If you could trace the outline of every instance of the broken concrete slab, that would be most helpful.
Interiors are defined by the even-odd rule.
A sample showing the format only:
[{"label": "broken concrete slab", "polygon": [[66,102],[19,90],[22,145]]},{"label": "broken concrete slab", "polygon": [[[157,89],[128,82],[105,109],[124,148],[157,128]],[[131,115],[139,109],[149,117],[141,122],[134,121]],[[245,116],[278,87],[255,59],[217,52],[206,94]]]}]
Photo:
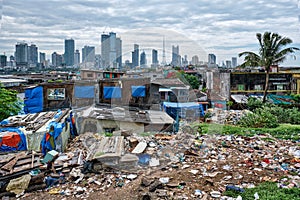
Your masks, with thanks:
[{"label": "broken concrete slab", "polygon": [[100,163],[104,163],[109,166],[114,166],[118,164],[124,151],[124,137],[122,136],[115,136],[111,137],[102,137],[100,141],[96,147],[94,151],[93,160],[96,160],[102,162]]},{"label": "broken concrete slab", "polygon": [[132,153],[137,154],[143,153],[145,150],[147,146],[147,143],[145,142],[141,142],[133,149]]}]

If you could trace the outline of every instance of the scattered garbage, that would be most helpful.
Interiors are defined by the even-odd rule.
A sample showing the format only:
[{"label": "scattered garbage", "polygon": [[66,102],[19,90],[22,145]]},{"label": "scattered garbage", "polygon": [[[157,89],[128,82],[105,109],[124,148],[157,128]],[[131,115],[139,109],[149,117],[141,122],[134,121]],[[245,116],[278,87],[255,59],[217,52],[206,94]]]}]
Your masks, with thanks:
[{"label": "scattered garbage", "polygon": [[[64,154],[49,150],[43,160],[40,154],[15,154],[0,158],[0,195],[2,191],[20,195],[31,190],[36,191],[35,186],[51,195],[73,196],[77,198],[87,199],[97,191],[105,192],[112,188],[119,190],[133,190],[143,199],[171,199],[177,197],[183,199],[223,199],[222,193],[229,190],[242,193],[248,188],[252,188],[261,182],[268,181],[276,182],[280,188],[300,188],[299,176],[300,172],[300,147],[295,145],[293,141],[272,139],[268,140],[266,135],[258,135],[251,137],[227,135],[196,135],[180,132],[176,135],[160,133],[142,137],[132,132],[127,136],[111,136],[107,139],[100,135],[89,132],[75,137]],[[14,190],[9,182],[16,179],[16,173],[21,173],[20,177],[26,175],[29,179]],[[29,167],[24,170],[17,168],[25,162]],[[254,199],[259,200],[259,193],[254,193]],[[236,199],[242,199],[241,195]]]}]

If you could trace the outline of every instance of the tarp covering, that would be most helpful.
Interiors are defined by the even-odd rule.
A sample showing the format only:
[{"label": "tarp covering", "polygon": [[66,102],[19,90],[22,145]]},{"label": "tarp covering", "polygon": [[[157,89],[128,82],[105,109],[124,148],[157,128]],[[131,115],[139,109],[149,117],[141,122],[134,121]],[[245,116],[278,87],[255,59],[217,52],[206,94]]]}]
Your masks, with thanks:
[{"label": "tarp covering", "polygon": [[95,94],[94,96],[95,90],[95,86],[75,86],[75,90],[74,94],[75,98],[94,98]]},{"label": "tarp covering", "polygon": [[104,98],[106,99],[117,98],[121,98],[122,94],[121,96],[121,88],[119,87],[104,87],[103,91],[104,93]]},{"label": "tarp covering", "polygon": [[70,124],[70,132],[73,137],[78,135],[77,128],[76,129],[75,119],[72,112],[71,110],[70,115],[67,120],[68,120],[68,121]]},{"label": "tarp covering", "polygon": [[63,128],[64,128],[64,124],[56,122],[57,121],[54,121],[50,122],[48,127],[47,128],[48,131],[45,133],[43,138],[41,142],[41,153],[42,151],[43,155],[46,155],[47,152],[52,150],[56,150],[57,141],[56,141],[58,137],[61,133]]},{"label": "tarp covering", "polygon": [[43,87],[41,86],[40,86],[33,88],[29,88],[25,89],[24,111],[26,114],[29,113],[34,113],[41,112],[43,109]]},{"label": "tarp covering", "polygon": [[23,151],[27,150],[27,147],[26,138],[24,134],[20,129],[11,127],[6,127],[8,128],[0,128],[0,151]]},{"label": "tarp covering", "polygon": [[186,118],[187,114],[187,112],[192,111],[194,111],[194,117],[199,117],[204,116],[204,112],[202,104],[192,102],[184,103],[178,103],[168,102],[164,102],[163,104],[163,108],[165,112],[171,116],[172,118],[176,120],[177,114],[178,112],[178,117],[181,118]]},{"label": "tarp covering", "polygon": [[131,86],[132,96],[135,97],[145,97],[146,95],[146,87],[144,86]]},{"label": "tarp covering", "polygon": [[224,110],[228,109],[227,108],[226,101],[218,100],[216,101],[211,101],[212,107],[213,108],[218,108]]},{"label": "tarp covering", "polygon": [[293,98],[291,96],[285,95],[280,95],[268,94],[268,96],[267,96],[269,100],[275,104],[284,104],[288,105],[293,104]]}]

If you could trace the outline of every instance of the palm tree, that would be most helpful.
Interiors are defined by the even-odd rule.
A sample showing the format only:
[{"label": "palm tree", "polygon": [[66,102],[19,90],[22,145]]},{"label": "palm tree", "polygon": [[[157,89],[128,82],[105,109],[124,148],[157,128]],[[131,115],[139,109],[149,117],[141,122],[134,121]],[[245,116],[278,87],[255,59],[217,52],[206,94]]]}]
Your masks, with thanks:
[{"label": "palm tree", "polygon": [[240,53],[238,57],[244,56],[244,63],[240,66],[242,67],[251,66],[249,67],[258,66],[264,67],[266,75],[264,93],[263,98],[263,102],[266,102],[266,98],[269,82],[269,75],[270,69],[272,65],[276,65],[281,62],[285,60],[287,55],[291,53],[293,53],[297,50],[300,48],[292,47],[283,48],[287,45],[291,44],[292,40],[289,38],[280,36],[280,35],[276,33],[266,32],[263,35],[263,37],[261,33],[257,33],[256,36],[259,42],[260,47],[259,49],[259,53],[257,54],[253,52],[248,52],[248,51]]}]

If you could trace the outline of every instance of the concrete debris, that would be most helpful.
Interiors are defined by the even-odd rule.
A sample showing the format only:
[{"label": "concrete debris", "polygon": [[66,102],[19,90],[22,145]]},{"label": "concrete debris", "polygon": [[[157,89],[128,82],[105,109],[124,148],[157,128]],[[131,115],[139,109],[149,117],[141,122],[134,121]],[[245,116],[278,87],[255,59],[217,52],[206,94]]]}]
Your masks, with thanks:
[{"label": "concrete debris", "polygon": [[[114,135],[107,137],[89,132],[78,136],[72,140],[66,152],[53,155],[49,152],[48,161],[43,165],[39,163],[38,154],[14,154],[10,156],[6,155],[0,159],[0,169],[2,174],[0,188],[0,197],[21,194],[24,190],[29,196],[31,191],[43,189],[40,195],[60,195],[62,200],[66,197],[89,199],[108,199],[115,195],[113,191],[131,191],[126,193],[132,199],[226,199],[222,194],[227,190],[242,192],[248,188],[252,188],[264,181],[276,182],[279,188],[300,188],[300,148],[295,141],[279,140],[263,135],[249,137],[229,135],[225,136],[217,135],[193,135],[180,132],[176,135],[165,133],[140,135],[133,133],[126,136],[120,135]],[[18,192],[12,190],[10,180],[24,176],[31,177]],[[259,194],[255,194],[254,198],[259,200]],[[103,196],[97,196],[99,190]],[[21,167],[18,172],[14,170]]]}]

